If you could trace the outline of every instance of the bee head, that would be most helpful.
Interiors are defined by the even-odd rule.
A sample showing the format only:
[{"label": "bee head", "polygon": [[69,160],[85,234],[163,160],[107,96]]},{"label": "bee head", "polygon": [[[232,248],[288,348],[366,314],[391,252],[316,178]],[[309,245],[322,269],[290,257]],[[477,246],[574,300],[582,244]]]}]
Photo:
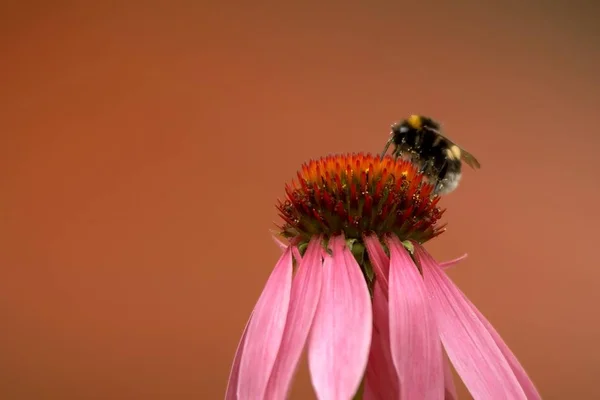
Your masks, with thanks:
[{"label": "bee head", "polygon": [[406,120],[404,120],[399,122],[395,123],[391,126],[391,129],[389,142],[392,142],[398,145],[403,141],[405,136],[411,131],[413,131],[416,129]]},{"label": "bee head", "polygon": [[409,124],[407,120],[403,120],[405,121],[397,122],[391,125],[390,137],[386,143],[383,151],[381,157],[383,157],[392,143],[396,145],[402,144],[403,139],[407,132],[414,128]]}]

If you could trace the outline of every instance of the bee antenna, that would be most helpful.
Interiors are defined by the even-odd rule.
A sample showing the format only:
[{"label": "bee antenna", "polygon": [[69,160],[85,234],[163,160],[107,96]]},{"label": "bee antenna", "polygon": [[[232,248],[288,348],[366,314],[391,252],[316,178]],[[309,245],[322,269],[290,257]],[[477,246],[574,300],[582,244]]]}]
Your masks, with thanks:
[{"label": "bee antenna", "polygon": [[382,152],[381,158],[383,158],[385,155],[389,147],[393,140],[393,137],[390,137],[390,138],[386,143],[383,151]]}]

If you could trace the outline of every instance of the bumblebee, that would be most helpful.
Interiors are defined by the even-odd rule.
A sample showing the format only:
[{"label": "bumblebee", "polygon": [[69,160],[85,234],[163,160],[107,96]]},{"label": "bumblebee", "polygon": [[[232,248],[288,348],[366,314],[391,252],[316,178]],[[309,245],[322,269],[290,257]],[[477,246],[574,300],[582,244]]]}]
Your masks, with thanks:
[{"label": "bumblebee", "polygon": [[435,186],[434,193],[440,195],[445,195],[456,189],[461,177],[462,161],[474,169],[480,169],[480,164],[474,156],[443,135],[439,123],[428,117],[412,115],[410,117],[391,126],[390,138],[387,142],[382,153],[382,158],[392,143],[396,146],[392,152],[392,157],[408,159],[420,167],[421,171]]}]

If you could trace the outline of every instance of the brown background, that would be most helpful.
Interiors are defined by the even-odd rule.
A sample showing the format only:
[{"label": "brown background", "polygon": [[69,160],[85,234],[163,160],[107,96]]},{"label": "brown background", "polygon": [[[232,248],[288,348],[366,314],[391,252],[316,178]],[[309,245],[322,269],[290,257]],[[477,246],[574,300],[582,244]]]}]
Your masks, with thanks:
[{"label": "brown background", "polygon": [[[600,31],[593,2],[465,3],[450,5],[381,2],[269,4],[202,4],[191,1],[166,3],[3,3],[0,15],[0,399],[222,399],[233,354],[243,326],[279,253],[268,233],[277,219],[273,201],[283,193],[283,184],[304,160],[334,151],[381,151],[390,123],[411,113],[425,113],[441,120],[452,138],[480,157],[483,167],[479,172],[466,171],[461,188],[443,201],[450,230],[427,247],[440,260],[469,252],[470,258],[449,274],[490,319],[523,362],[546,399],[597,398],[600,355],[598,235],[600,191],[598,157]],[[305,366],[295,383],[293,399],[313,398]]]}]

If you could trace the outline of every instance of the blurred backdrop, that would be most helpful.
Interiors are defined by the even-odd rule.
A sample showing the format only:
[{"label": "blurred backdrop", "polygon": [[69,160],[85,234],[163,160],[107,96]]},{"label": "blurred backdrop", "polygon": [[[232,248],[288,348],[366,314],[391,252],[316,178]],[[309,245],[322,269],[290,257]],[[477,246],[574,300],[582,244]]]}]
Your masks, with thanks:
[{"label": "blurred backdrop", "polygon": [[[277,220],[274,202],[302,162],[332,152],[381,151],[391,123],[414,112],[439,118],[449,135],[481,159],[481,171],[467,169],[460,188],[443,200],[448,231],[427,246],[439,261],[469,252],[469,258],[449,274],[497,328],[525,366],[546,399],[599,398],[600,349],[598,236],[600,191],[598,157],[600,38],[599,7],[591,1],[469,2],[309,2],[79,2],[73,1],[3,2],[0,19],[0,399],[220,399],[223,395],[232,358],[245,322],[279,254],[268,232]],[[294,386],[292,399],[314,398],[305,364]]]}]

